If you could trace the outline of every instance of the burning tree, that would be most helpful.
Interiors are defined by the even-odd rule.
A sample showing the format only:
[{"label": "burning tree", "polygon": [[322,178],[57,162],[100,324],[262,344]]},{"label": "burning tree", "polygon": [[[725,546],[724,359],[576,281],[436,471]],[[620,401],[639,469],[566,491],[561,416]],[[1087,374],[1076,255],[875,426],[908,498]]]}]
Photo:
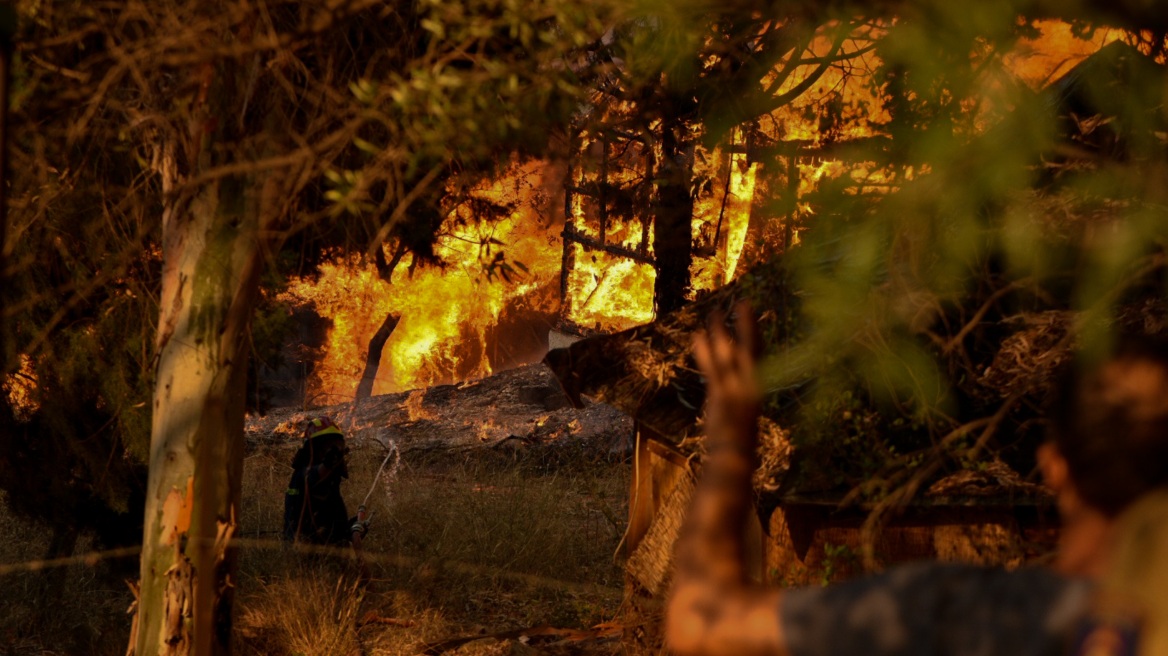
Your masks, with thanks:
[{"label": "burning tree", "polygon": [[744,255],[757,262],[763,249],[788,250],[799,226],[799,200],[829,168],[824,162],[858,157],[868,150],[857,143],[884,141],[878,127],[884,110],[871,84],[876,43],[888,26],[860,15],[781,12],[774,14],[692,3],[671,12],[651,10],[617,29],[595,57],[609,63],[575,135],[574,151],[578,152],[565,206],[563,298],[567,317],[592,327],[602,289],[634,291],[643,306],[621,323],[625,326],[676,310],[698,290],[716,289],[736,276]]},{"label": "burning tree", "polygon": [[[562,284],[563,316],[587,328],[628,327],[674,310],[698,291],[716,288],[733,278],[741,258],[758,263],[767,253],[789,249],[816,199],[802,200],[825,182],[851,176],[850,194],[877,198],[919,172],[922,159],[906,156],[906,144],[953,129],[968,130],[968,114],[953,104],[962,94],[955,71],[964,65],[950,53],[942,53],[949,79],[936,89],[924,89],[898,78],[891,59],[908,58],[908,68],[937,54],[909,44],[900,55],[888,56],[905,31],[897,28],[895,3],[877,8],[863,3],[829,4],[812,9],[797,3],[768,13],[749,6],[693,2],[667,9],[648,7],[613,30],[593,55],[605,67],[571,144],[576,155],[567,190]],[[1050,9],[1021,3],[1000,3],[983,14],[1049,16]],[[985,52],[1004,52],[1025,30],[983,36]],[[1111,22],[1156,25],[1156,16],[1112,8]],[[632,294],[638,301],[614,322],[616,289]],[[1054,14],[1074,18],[1091,17],[1092,7],[1067,6]],[[907,2],[909,15],[923,8]],[[963,9],[954,20],[969,18]]]}]

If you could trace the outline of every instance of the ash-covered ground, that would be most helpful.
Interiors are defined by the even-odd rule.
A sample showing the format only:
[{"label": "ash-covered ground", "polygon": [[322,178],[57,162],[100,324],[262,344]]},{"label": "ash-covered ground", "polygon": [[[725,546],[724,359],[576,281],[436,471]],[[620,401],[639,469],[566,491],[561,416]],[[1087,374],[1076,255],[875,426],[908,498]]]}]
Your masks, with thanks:
[{"label": "ash-covered ground", "polygon": [[589,459],[620,459],[631,449],[634,422],[615,408],[601,403],[589,403],[582,409],[572,408],[551,373],[543,364],[532,364],[477,380],[369,398],[363,401],[309,409],[293,408],[274,409],[262,416],[248,416],[245,429],[249,447],[298,446],[305,419],[327,414],[343,428],[353,447],[395,444],[402,454],[490,449],[506,453],[531,452],[548,453],[564,449]]}]

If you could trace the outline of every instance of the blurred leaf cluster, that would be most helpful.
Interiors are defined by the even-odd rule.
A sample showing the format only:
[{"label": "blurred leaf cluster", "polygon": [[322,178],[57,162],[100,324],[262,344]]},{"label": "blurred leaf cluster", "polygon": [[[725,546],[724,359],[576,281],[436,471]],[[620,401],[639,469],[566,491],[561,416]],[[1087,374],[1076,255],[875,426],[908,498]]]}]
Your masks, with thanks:
[{"label": "blurred leaf cluster", "polygon": [[1164,329],[1165,188],[1165,44],[1127,33],[1040,90],[1028,87],[1012,75],[1007,57],[1023,37],[1034,37],[1041,24],[1021,19],[1009,4],[937,5],[889,20],[875,51],[881,63],[872,80],[889,117],[879,128],[889,142],[863,157],[867,170],[885,170],[893,190],[861,200],[862,186],[844,176],[801,199],[812,211],[801,219],[800,245],[783,258],[799,306],[796,337],[772,345],[764,368],[769,387],[779,392],[772,412],[797,425],[794,433],[806,459],[800,484],[810,489],[849,488],[862,497],[904,502],[941,474],[1002,458],[1023,475],[1031,473],[1033,446],[1041,437],[1042,403],[1051,376],[1075,348],[1100,353],[1125,332],[1160,334]]}]

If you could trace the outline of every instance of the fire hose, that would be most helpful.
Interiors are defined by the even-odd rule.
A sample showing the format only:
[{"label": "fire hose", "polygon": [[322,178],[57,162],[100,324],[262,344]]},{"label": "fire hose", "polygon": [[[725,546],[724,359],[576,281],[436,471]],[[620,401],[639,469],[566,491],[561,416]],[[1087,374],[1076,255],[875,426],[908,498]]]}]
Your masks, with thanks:
[{"label": "fire hose", "polygon": [[352,532],[357,539],[354,543],[354,547],[358,548],[360,538],[366,534],[374,513],[367,511],[367,505],[391,457],[396,455],[395,466],[400,459],[400,453],[394,441],[388,441],[387,454],[380,466],[373,480],[367,493],[358,507],[356,521],[352,528]]}]

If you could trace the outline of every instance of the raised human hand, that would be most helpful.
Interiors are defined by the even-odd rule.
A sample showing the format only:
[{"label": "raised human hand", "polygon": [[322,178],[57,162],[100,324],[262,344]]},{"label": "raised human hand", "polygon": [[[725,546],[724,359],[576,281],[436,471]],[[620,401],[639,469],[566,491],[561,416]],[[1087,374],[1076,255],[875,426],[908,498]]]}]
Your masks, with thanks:
[{"label": "raised human hand", "polygon": [[675,548],[675,569],[672,589],[666,606],[665,637],[672,652],[681,656],[774,656],[785,653],[778,613],[781,592],[752,586],[747,575],[743,534],[753,498],[751,479],[756,463],[757,429],[761,395],[755,377],[756,325],[748,304],[740,303],[735,307],[735,340],[726,330],[721,316],[713,316],[709,330],[694,336],[694,356],[708,384],[705,425],[708,452],[694,500]]},{"label": "raised human hand", "polygon": [[705,424],[708,451],[712,457],[719,457],[724,450],[741,455],[753,462],[757,441],[757,426],[761,395],[755,376],[755,355],[757,348],[757,332],[756,323],[748,303],[740,302],[735,308],[735,324],[736,340],[729,336],[720,313],[712,316],[709,331],[701,331],[694,337],[694,357],[706,381],[707,393]]}]

